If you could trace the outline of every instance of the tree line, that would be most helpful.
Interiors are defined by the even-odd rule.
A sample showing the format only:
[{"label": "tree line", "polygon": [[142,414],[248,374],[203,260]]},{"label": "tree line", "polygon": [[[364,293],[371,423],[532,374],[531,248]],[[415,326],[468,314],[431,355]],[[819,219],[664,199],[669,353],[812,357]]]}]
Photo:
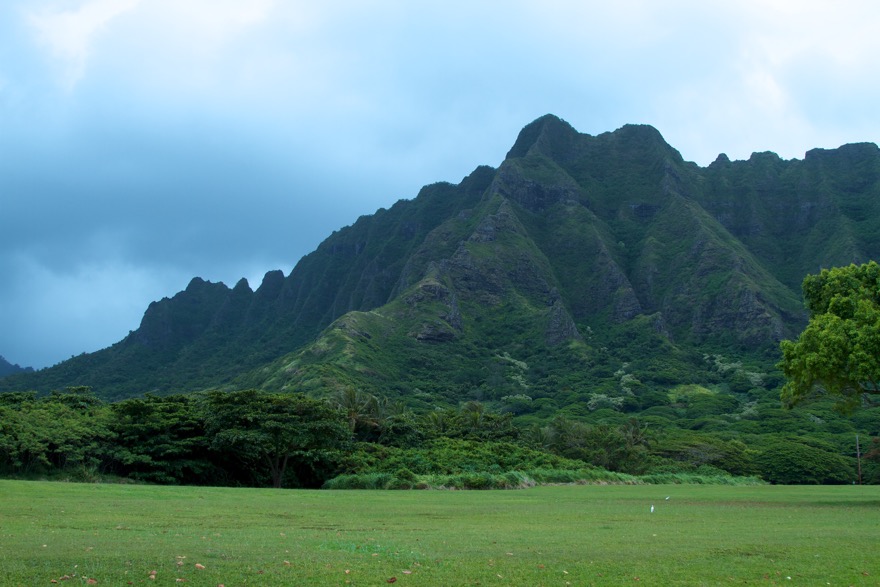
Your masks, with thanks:
[{"label": "tree line", "polygon": [[[102,402],[88,387],[74,387],[39,397],[35,392],[0,393],[0,476],[23,478],[64,478],[87,481],[114,477],[145,483],[318,488],[337,476],[381,473],[406,478],[416,474],[598,468],[629,475],[696,473],[703,475],[758,476],[775,483],[850,483],[856,478],[854,459],[842,455],[832,446],[817,439],[769,437],[749,446],[736,439],[687,430],[659,430],[633,418],[619,424],[589,424],[560,415],[544,423],[523,429],[515,425],[512,413],[495,413],[478,401],[416,414],[403,404],[350,388],[323,400],[296,393],[276,393],[262,390],[214,391],[164,396],[149,395],[111,403]],[[866,458],[880,459],[878,446],[866,446]]]},{"label": "tree line", "polygon": [[437,437],[483,440],[517,440],[520,432],[513,426],[511,415],[488,413],[476,402],[455,410],[440,410],[418,417],[401,404],[354,390],[344,391],[325,401],[296,393],[275,393],[261,390],[215,391],[163,396],[149,395],[111,403],[102,402],[88,387],[72,387],[40,397],[34,392],[0,393],[0,474],[29,477],[64,473],[81,480],[111,475],[143,482],[169,484],[319,487],[329,478],[359,468],[352,458],[363,444],[412,447]]}]

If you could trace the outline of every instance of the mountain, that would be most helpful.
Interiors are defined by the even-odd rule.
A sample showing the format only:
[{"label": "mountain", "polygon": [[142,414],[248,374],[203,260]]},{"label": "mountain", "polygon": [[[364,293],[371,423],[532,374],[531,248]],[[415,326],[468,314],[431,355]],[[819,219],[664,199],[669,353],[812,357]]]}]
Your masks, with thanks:
[{"label": "mountain", "polygon": [[88,384],[106,399],[216,387],[255,386],[306,390],[318,394],[349,386],[401,397],[418,406],[471,399],[542,398],[557,406],[605,400],[648,403],[653,390],[717,376],[719,356],[737,357],[770,372],[779,340],[794,336],[806,323],[799,287],[804,275],[824,267],[876,258],[880,250],[880,148],[869,143],[809,151],[803,160],[783,160],[771,153],[757,153],[745,161],[731,161],[722,154],[707,168],[686,161],[651,126],[631,125],[596,136],[582,134],[550,114],[525,126],[499,168],[479,167],[456,185],[441,182],[332,234],[285,277],[280,271],[269,272],[255,291],[244,279],[232,288],[194,278],[184,292],[151,304],[137,330],[107,349],[73,358],[41,372],[3,378],[0,389],[47,389]]},{"label": "mountain", "polygon": [[3,356],[0,356],[0,378],[13,374],[18,373],[28,373],[33,372],[33,369],[29,367],[23,368],[16,364],[12,364],[7,361]]}]

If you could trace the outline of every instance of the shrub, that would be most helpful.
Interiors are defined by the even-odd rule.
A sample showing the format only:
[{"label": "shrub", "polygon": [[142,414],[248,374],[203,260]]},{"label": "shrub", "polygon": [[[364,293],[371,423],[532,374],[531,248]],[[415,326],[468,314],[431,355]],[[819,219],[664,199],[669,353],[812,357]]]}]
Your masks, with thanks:
[{"label": "shrub", "polygon": [[386,489],[394,479],[393,475],[386,473],[366,473],[362,474],[341,475],[327,481],[323,485],[323,489]]},{"label": "shrub", "polygon": [[851,459],[816,447],[803,444],[794,439],[777,441],[765,446],[763,451],[753,460],[761,477],[774,484],[841,484],[854,482],[856,475]]},{"label": "shrub", "polygon": [[640,477],[641,482],[652,485],[659,484],[701,484],[741,486],[748,485],[759,485],[764,484],[766,482],[756,477],[746,476],[732,476],[724,474],[708,475],[693,473],[657,473]]}]

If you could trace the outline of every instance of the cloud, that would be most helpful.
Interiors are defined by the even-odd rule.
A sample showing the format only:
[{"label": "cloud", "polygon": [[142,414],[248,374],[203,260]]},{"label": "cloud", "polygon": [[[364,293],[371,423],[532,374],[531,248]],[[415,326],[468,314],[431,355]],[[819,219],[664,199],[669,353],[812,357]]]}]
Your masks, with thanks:
[{"label": "cloud", "polygon": [[[753,151],[773,150],[785,158],[800,158],[812,147],[836,147],[847,142],[876,140],[879,126],[869,122],[875,99],[880,99],[880,66],[873,57],[880,52],[880,39],[870,31],[880,18],[880,9],[874,3],[855,0],[831,4],[818,1],[796,2],[778,0],[770,2],[750,1],[707,7],[684,18],[672,11],[674,37],[687,39],[697,30],[701,42],[694,42],[674,63],[682,72],[670,71],[652,96],[649,118],[685,156],[705,165],[722,151],[734,158],[748,158]],[[659,53],[668,58],[665,48]]]},{"label": "cloud", "polygon": [[4,273],[15,275],[16,280],[0,290],[0,322],[5,326],[0,331],[0,347],[7,349],[7,360],[24,365],[46,366],[82,352],[99,350],[121,339],[127,329],[135,329],[146,307],[142,303],[143,297],[130,295],[134,290],[151,299],[158,299],[167,294],[166,288],[171,283],[178,284],[182,290],[189,279],[173,268],[154,268],[136,267],[113,261],[77,265],[64,272],[44,266],[27,257],[4,255],[0,260]]},{"label": "cloud", "polygon": [[111,21],[120,15],[137,7],[141,0],[92,0],[82,3],[77,9],[67,10],[51,5],[26,13],[28,22],[34,30],[38,42],[45,47],[53,58],[60,62],[62,69],[61,77],[64,86],[71,90],[85,73],[95,35]]}]

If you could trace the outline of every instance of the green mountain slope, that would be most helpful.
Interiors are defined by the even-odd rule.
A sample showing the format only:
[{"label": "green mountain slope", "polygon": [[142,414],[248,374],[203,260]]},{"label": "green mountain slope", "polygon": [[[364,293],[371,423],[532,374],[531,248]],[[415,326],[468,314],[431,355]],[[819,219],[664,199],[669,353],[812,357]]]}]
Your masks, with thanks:
[{"label": "green mountain slope", "polygon": [[[475,399],[497,401],[519,396],[546,399],[558,407],[568,402],[559,395],[582,390],[576,401],[587,401],[598,389],[612,386],[604,395],[624,399],[607,366],[639,361],[640,377],[686,381],[707,367],[693,350],[705,344],[733,348],[769,347],[797,326],[802,312],[798,296],[775,279],[742,244],[686,193],[697,193],[682,161],[652,129],[634,127],[596,139],[580,135],[556,118],[545,118],[526,128],[486,191],[479,206],[440,225],[412,257],[395,299],[369,312],[352,312],[339,319],[314,343],[240,379],[237,384],[325,393],[350,387],[437,403]],[[632,174],[609,172],[607,161],[582,161],[569,155],[612,152],[625,151]]]},{"label": "green mountain slope", "polygon": [[[283,387],[325,393],[348,385],[405,398],[413,404],[453,403],[468,399],[530,398],[533,413],[599,401],[651,403],[651,390],[694,381],[717,367],[704,355],[721,352],[772,365],[778,340],[795,335],[805,322],[799,291],[802,276],[821,267],[865,260],[879,255],[880,150],[870,143],[809,152],[804,160],[784,161],[767,152],[735,163],[722,156],[706,169],[686,161],[652,127],[631,125],[596,136],[581,134],[557,117],[544,116],[525,127],[499,168],[479,167],[458,185],[438,184],[425,187],[414,200],[401,201],[331,235],[287,275],[269,272],[255,292],[243,280],[233,288],[194,279],[185,291],[150,305],[138,330],[108,349],[80,356],[38,373],[13,375],[0,380],[0,389],[46,389],[89,384],[104,398],[115,399],[151,391],[161,393],[227,386]],[[636,384],[641,394],[620,391]]]},{"label": "green mountain slope", "polygon": [[0,377],[4,377],[12,374],[26,372],[31,372],[34,370],[28,366],[24,368],[16,364],[9,363],[3,356],[0,356]]}]

